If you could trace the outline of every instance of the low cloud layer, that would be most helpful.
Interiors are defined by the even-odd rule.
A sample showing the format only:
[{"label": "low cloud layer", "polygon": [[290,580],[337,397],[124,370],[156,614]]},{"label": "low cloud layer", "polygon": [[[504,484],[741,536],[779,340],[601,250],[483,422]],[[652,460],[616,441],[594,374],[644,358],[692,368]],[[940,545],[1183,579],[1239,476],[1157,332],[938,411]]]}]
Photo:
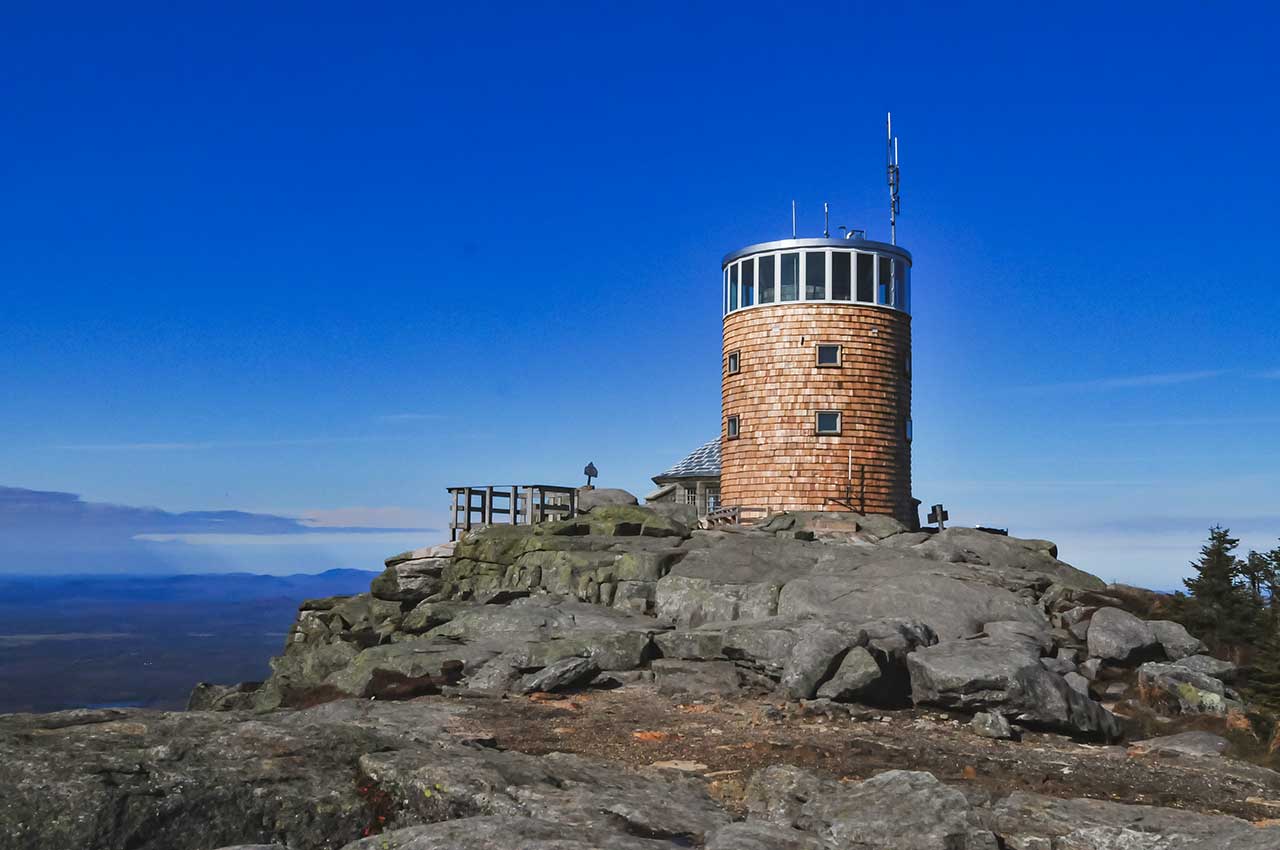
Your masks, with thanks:
[{"label": "low cloud layer", "polygon": [[[375,516],[408,520],[409,512],[398,509],[358,509],[318,512],[303,518],[235,511],[199,511],[175,513],[156,508],[88,502],[75,494],[0,486],[0,572],[17,573],[172,572],[251,569],[263,571],[314,571],[340,566],[371,568],[389,553],[387,547],[420,545],[439,533],[416,525],[370,526],[367,521]],[[252,563],[245,562],[244,546],[252,544]],[[354,520],[349,526],[333,522],[341,517]]]}]

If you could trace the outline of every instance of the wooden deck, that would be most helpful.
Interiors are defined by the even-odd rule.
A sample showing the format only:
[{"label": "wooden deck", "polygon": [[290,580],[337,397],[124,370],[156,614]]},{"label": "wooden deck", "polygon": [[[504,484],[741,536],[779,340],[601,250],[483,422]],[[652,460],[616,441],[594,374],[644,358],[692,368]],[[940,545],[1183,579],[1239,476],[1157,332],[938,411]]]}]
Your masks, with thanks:
[{"label": "wooden deck", "polygon": [[513,485],[456,486],[447,488],[451,499],[450,540],[456,540],[460,532],[497,523],[515,525],[539,523],[552,519],[570,518],[577,512],[577,487],[540,484]]}]

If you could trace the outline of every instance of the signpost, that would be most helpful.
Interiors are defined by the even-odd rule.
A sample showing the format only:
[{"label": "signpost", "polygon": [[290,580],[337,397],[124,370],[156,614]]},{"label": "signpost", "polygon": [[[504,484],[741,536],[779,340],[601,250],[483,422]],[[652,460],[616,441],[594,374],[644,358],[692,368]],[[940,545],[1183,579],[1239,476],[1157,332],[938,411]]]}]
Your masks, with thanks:
[{"label": "signpost", "polygon": [[598,472],[593,462],[589,462],[586,466],[583,471],[587,478],[586,486],[590,488],[592,484],[592,480],[594,477],[598,477]]},{"label": "signpost", "polygon": [[939,531],[945,530],[945,521],[949,520],[949,514],[941,503],[931,506],[931,511],[927,518],[927,522],[931,524],[937,524]]}]

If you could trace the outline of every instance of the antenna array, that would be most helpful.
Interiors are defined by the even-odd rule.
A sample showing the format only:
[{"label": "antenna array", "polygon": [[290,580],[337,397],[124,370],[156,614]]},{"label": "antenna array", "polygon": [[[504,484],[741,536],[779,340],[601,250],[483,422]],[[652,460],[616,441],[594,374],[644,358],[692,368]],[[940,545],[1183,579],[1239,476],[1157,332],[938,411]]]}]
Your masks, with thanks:
[{"label": "antenna array", "polygon": [[887,128],[886,169],[890,200],[890,214],[891,244],[896,244],[896,223],[897,217],[900,213],[900,170],[898,158],[898,139],[892,134],[891,113],[887,113],[886,128]]}]

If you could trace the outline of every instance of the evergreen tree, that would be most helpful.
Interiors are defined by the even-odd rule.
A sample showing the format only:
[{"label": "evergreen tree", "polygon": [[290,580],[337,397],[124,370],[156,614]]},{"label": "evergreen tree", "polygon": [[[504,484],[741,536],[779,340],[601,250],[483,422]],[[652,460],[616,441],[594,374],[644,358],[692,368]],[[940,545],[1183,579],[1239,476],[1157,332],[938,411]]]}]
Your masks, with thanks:
[{"label": "evergreen tree", "polygon": [[1184,607],[1184,621],[1193,632],[1222,649],[1236,648],[1260,642],[1264,636],[1265,629],[1261,604],[1241,581],[1242,564],[1234,553],[1240,542],[1221,526],[1213,526],[1209,532],[1209,539],[1201,549],[1199,560],[1190,564],[1196,575],[1183,580],[1190,597]]},{"label": "evergreen tree", "polygon": [[1277,563],[1275,559],[1276,552],[1264,553],[1250,551],[1246,559],[1240,562],[1238,571],[1258,606],[1263,606],[1275,585],[1277,578],[1276,571]]},{"label": "evergreen tree", "polygon": [[1270,624],[1269,634],[1260,645],[1249,673],[1247,690],[1252,699],[1267,706],[1276,711],[1280,711],[1280,629],[1273,620]]}]

